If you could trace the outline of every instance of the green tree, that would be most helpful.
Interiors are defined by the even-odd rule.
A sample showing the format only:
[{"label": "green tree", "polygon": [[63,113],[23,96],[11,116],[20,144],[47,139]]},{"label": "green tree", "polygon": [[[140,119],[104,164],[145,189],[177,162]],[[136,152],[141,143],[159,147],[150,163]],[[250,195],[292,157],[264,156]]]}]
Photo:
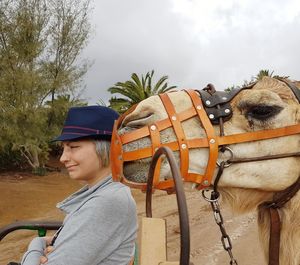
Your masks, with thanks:
[{"label": "green tree", "polygon": [[262,80],[265,76],[281,79],[287,79],[290,77],[288,76],[284,76],[274,75],[274,71],[271,71],[267,69],[261,69],[256,76],[252,76],[250,80],[251,81],[245,80],[244,79],[244,84],[243,82],[242,86],[233,85],[229,87],[226,88],[225,91],[230,91],[234,89],[244,87],[249,85],[255,82]]},{"label": "green tree", "polygon": [[[9,146],[22,153],[30,166],[34,169],[41,167],[47,158],[49,142],[57,125],[56,119],[57,113],[56,100],[58,96],[73,95],[75,96],[81,84],[82,78],[88,68],[88,61],[79,61],[79,55],[87,43],[91,26],[88,20],[90,0],[0,0],[0,133],[0,146],[2,150]],[[77,104],[71,98],[68,103]],[[62,109],[66,112],[66,106]]]},{"label": "green tree", "polygon": [[269,77],[281,79],[287,79],[290,77],[288,76],[278,75],[274,75],[274,71],[271,71],[267,69],[264,69],[260,70],[256,76],[251,78],[251,81],[247,83],[247,81],[244,82],[248,84],[256,81],[259,81],[263,79],[263,77],[267,76]]},{"label": "green tree", "polygon": [[108,88],[108,91],[112,94],[119,94],[124,97],[112,97],[109,101],[111,109],[112,108],[118,112],[123,113],[129,108],[133,105],[151,96],[166,92],[176,88],[176,86],[168,86],[167,80],[169,76],[164,76],[159,79],[153,86],[152,81],[154,73],[153,69],[151,72],[147,72],[145,76],[139,77],[135,72],[131,76],[131,80],[116,83],[113,87]]},{"label": "green tree", "polygon": [[274,71],[270,72],[270,70],[265,69],[261,69],[263,70],[260,70],[258,74],[257,74],[255,78],[252,79],[259,81],[259,80],[263,80],[261,79],[266,76],[270,77],[274,77],[273,76]]},{"label": "green tree", "polygon": [[65,121],[66,115],[70,107],[77,106],[86,106],[87,104],[86,102],[80,99],[74,98],[73,98],[69,95],[58,95],[53,101],[51,100],[45,102],[45,109],[47,113],[47,122],[48,126],[49,134],[55,136],[59,134]]}]

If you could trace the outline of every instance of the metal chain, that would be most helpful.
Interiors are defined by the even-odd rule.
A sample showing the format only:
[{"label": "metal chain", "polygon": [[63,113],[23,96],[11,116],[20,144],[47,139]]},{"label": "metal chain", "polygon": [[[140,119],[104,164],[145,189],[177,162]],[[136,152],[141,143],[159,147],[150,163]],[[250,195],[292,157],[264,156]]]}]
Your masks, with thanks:
[{"label": "metal chain", "polygon": [[210,203],[213,211],[214,217],[216,223],[219,227],[222,235],[221,237],[221,241],[224,249],[228,254],[230,258],[230,265],[238,265],[237,261],[236,260],[233,256],[232,249],[232,245],[231,240],[225,229],[223,218],[218,201],[220,197],[219,193],[212,190],[211,191],[211,195],[209,199],[204,193],[208,191],[203,189],[202,194],[203,198]]}]

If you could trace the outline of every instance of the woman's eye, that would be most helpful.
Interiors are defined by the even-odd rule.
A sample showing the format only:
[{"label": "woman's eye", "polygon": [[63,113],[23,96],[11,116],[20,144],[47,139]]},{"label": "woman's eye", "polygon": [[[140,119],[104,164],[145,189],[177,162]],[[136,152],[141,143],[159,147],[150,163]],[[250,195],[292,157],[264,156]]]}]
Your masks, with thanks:
[{"label": "woman's eye", "polygon": [[284,108],[277,106],[261,105],[257,105],[249,108],[246,113],[246,117],[248,118],[252,118],[257,119],[263,121],[275,116]]},{"label": "woman's eye", "polygon": [[71,149],[75,149],[80,147],[76,145],[77,146],[70,146]]}]

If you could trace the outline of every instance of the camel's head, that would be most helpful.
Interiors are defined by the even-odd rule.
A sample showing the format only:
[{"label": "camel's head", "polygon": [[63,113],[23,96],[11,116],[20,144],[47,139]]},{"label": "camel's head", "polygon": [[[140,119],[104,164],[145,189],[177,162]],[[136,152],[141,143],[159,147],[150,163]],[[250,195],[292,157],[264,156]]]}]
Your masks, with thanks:
[{"label": "camel's head", "polygon": [[[243,90],[230,102],[233,114],[230,120],[224,123],[224,135],[229,135],[262,130],[266,130],[299,124],[300,120],[300,106],[295,96],[289,87],[283,82],[272,78],[266,77],[255,84],[253,88]],[[219,185],[223,187],[227,187],[275,191],[282,190],[294,183],[300,174],[300,157],[289,157],[288,158],[274,159],[264,161],[233,164],[224,170]],[[300,146],[300,133],[295,135],[229,145],[233,153],[234,158],[246,158],[299,152]],[[118,130],[119,135],[126,135],[126,133],[134,131],[146,126],[150,128],[160,120],[166,119],[168,115],[159,96],[153,96],[137,104],[136,109],[124,118],[122,124]],[[144,158],[124,163],[123,168],[124,176],[129,180],[137,182],[146,182],[146,178],[149,168],[150,158]],[[189,165],[188,172],[203,174],[207,166],[209,152],[207,148],[189,149]],[[197,116],[182,122],[182,126],[187,139],[197,139],[206,138],[206,134]],[[180,91],[168,94],[178,114],[192,107],[192,101],[186,92]],[[149,133],[145,137],[126,144],[122,147],[124,152],[151,147]],[[168,128],[160,131],[160,141],[162,145],[177,141],[173,128]],[[169,164],[163,160],[161,165],[160,178],[165,179],[171,178]],[[226,159],[230,152],[220,153],[219,158]],[[175,150],[175,156],[180,164],[179,152]],[[214,128],[219,135],[219,128],[216,124]]]}]

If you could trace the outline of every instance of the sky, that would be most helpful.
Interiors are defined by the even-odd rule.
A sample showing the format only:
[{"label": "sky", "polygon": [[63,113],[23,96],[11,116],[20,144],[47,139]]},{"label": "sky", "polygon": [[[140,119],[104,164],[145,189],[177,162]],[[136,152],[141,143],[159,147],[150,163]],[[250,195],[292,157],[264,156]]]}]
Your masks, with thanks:
[{"label": "sky", "polygon": [[82,53],[82,57],[89,59],[92,64],[83,81],[86,90],[83,95],[90,105],[97,103],[101,98],[106,104],[112,95],[106,90],[119,81],[124,82],[130,79],[132,73],[136,73],[140,76],[154,69],[154,82],[163,76],[168,75],[168,85],[176,85],[178,89],[189,88],[201,89],[209,83],[214,84],[217,90],[222,90],[233,85],[242,85],[245,80],[249,80],[262,69],[268,69],[278,75],[289,76],[293,79],[300,80],[300,0],[294,0],[199,0],[94,0],[91,16],[92,33],[88,45]]}]

